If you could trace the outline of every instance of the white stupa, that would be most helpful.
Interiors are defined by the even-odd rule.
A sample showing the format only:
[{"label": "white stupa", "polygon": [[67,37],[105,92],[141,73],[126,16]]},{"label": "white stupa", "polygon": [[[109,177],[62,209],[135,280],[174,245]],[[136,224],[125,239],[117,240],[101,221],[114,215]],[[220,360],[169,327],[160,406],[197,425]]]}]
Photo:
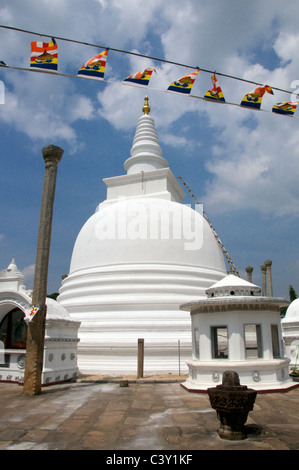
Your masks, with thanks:
[{"label": "white stupa", "polygon": [[144,339],[144,373],[175,372],[188,370],[185,361],[190,355],[192,347],[190,315],[179,308],[182,303],[205,296],[205,290],[227,274],[223,254],[209,225],[200,213],[189,206],[182,204],[183,192],[162,154],[154,121],[149,115],[148,97],[146,97],[142,115],[138,122],[130,157],[123,163],[127,174],[104,179],[107,189],[107,199],[99,205],[94,215],[89,218],[81,230],[74,245],[69,274],[63,281],[58,300],[67,310],[72,318],[80,321],[78,359],[79,368],[82,373],[137,373],[137,346],[139,337]]}]

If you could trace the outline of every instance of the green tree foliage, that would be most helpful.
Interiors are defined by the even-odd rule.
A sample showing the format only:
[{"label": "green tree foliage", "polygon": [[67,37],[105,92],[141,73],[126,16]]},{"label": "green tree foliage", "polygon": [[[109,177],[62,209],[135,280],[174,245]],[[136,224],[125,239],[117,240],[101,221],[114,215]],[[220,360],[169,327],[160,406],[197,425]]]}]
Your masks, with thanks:
[{"label": "green tree foliage", "polygon": [[55,300],[56,300],[57,296],[58,298],[59,293],[53,293],[46,296],[50,298],[51,298]]},{"label": "green tree foliage", "polygon": [[[295,291],[295,290],[291,284],[289,287],[289,297],[290,303],[296,299],[297,299],[297,295]],[[280,312],[281,319],[282,318],[284,318],[288,307],[281,307]]]},{"label": "green tree foliage", "polygon": [[297,295],[292,285],[290,285],[289,288],[289,294],[290,302],[291,302],[296,299],[297,299]]}]

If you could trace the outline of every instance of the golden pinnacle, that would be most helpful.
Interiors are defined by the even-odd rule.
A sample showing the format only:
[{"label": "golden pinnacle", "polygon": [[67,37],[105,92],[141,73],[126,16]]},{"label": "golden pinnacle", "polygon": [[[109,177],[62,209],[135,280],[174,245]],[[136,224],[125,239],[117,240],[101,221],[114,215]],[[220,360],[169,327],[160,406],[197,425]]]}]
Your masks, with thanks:
[{"label": "golden pinnacle", "polygon": [[149,99],[147,95],[145,96],[144,105],[143,107],[142,110],[146,116],[147,115],[148,115],[150,111],[150,108],[148,103]]}]

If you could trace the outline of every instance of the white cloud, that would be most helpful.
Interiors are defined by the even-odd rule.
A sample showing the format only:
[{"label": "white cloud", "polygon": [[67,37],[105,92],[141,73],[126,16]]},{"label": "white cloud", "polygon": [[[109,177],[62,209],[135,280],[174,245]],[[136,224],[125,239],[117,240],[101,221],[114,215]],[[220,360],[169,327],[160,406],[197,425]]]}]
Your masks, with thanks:
[{"label": "white cloud", "polygon": [[28,289],[32,289],[34,280],[35,264],[32,264],[27,266],[22,269],[22,273],[24,276],[24,284]]},{"label": "white cloud", "polygon": [[182,135],[176,135],[168,133],[162,133],[164,132],[160,133],[159,134],[159,138],[163,143],[168,145],[172,147],[185,149],[186,150],[192,150],[196,146],[200,147],[200,143],[198,142],[194,143],[194,142],[189,140],[185,137]]},{"label": "white cloud", "polygon": [[0,8],[0,13],[1,21],[5,23],[6,22],[11,22],[13,19],[13,17],[8,7],[2,7],[4,8]]},{"label": "white cloud", "polygon": [[282,60],[283,62],[292,61],[296,56],[298,50],[299,34],[294,33],[290,33],[287,31],[282,31],[279,35],[274,45],[274,49],[277,54]]},{"label": "white cloud", "polygon": [[68,103],[69,107],[68,112],[70,116],[69,117],[70,123],[79,120],[92,120],[95,114],[95,110],[91,99],[85,96],[75,94],[70,98]]}]

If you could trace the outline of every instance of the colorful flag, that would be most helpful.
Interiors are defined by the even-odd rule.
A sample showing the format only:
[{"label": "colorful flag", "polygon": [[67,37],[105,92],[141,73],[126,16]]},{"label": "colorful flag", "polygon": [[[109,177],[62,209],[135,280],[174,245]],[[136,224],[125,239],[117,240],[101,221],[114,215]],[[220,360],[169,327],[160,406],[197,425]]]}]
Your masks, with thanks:
[{"label": "colorful flag", "polygon": [[39,41],[35,42],[31,42],[31,56],[30,67],[33,68],[46,71],[57,71],[58,63],[58,47],[54,38],[48,43],[43,42]]},{"label": "colorful flag", "polygon": [[214,73],[211,78],[213,86],[213,88],[212,89],[207,91],[207,92],[204,96],[204,98],[210,99],[218,101],[225,101],[222,91],[220,87],[217,79]]},{"label": "colorful flag", "polygon": [[123,81],[125,82],[129,82],[141,85],[147,86],[151,77],[153,70],[156,74],[156,70],[153,68],[147,68],[143,70],[129,76]]},{"label": "colorful flag", "polygon": [[261,105],[263,95],[267,92],[270,94],[274,94],[272,89],[271,87],[267,85],[263,85],[263,86],[257,88],[251,92],[245,95],[241,103],[241,106],[251,107],[252,108],[259,109]]},{"label": "colorful flag", "polygon": [[104,75],[107,57],[108,53],[108,49],[103,52],[97,55],[89,60],[79,69],[78,74],[79,77],[86,77],[91,79],[102,80],[104,79]]},{"label": "colorful flag", "polygon": [[298,101],[294,102],[280,102],[273,106],[272,111],[273,112],[280,114],[287,115],[294,115],[295,112],[298,104]]},{"label": "colorful flag", "polygon": [[198,73],[199,73],[200,69],[196,69],[198,70],[194,72],[186,75],[182,77],[177,81],[173,82],[169,87],[168,90],[177,92],[182,93],[188,94],[190,93],[195,80]]},{"label": "colorful flag", "polygon": [[33,305],[30,308],[25,310],[25,317],[24,319],[27,323],[31,321],[39,310],[38,308]]}]

